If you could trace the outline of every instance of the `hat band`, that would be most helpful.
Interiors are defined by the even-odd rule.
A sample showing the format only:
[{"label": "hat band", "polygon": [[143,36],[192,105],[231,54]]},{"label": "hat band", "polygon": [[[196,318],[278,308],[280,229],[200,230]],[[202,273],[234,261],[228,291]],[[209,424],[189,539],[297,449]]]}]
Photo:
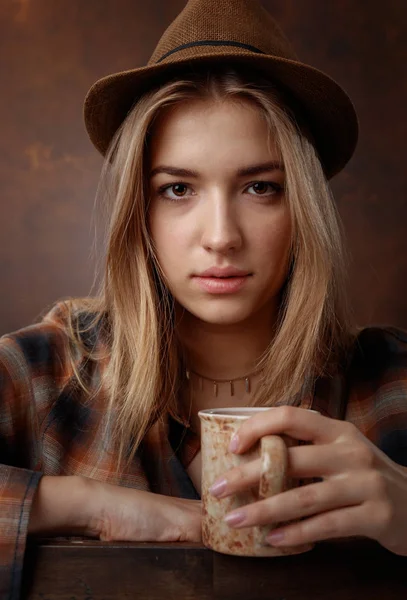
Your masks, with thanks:
[{"label": "hat band", "polygon": [[201,40],[203,41],[192,42],[179,46],[172,50],[168,52],[159,59],[156,64],[160,63],[162,61],[169,56],[179,51],[189,48],[197,46],[230,46],[239,47],[256,53],[267,54],[259,49],[251,45],[234,41],[230,41],[226,40],[222,41],[212,40]]}]

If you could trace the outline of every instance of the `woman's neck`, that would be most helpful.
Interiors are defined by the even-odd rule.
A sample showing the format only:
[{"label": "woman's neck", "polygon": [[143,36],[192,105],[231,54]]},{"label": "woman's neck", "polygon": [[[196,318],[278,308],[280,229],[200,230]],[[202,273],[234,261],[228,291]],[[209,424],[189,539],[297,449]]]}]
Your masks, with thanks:
[{"label": "woman's neck", "polygon": [[217,380],[239,378],[254,371],[259,360],[268,347],[273,336],[275,319],[265,314],[259,314],[252,317],[247,321],[234,324],[218,324],[203,322],[184,310],[177,322],[176,330],[178,339],[184,354],[188,368],[210,379]]},{"label": "woman's neck", "polygon": [[[252,397],[261,379],[261,372],[250,376],[250,388],[248,392],[245,380],[236,381],[232,389],[229,382],[214,385],[214,381],[239,379],[257,370],[257,363],[267,349],[273,336],[275,320],[270,318],[268,314],[259,314],[247,321],[234,324],[216,324],[204,322],[184,310],[178,317],[176,331],[190,374],[189,380],[185,379],[181,395],[181,400],[185,414],[190,414],[192,427],[195,431],[199,431],[198,411],[207,408],[242,406],[250,405]],[[205,379],[202,379],[193,372],[203,375]]]}]

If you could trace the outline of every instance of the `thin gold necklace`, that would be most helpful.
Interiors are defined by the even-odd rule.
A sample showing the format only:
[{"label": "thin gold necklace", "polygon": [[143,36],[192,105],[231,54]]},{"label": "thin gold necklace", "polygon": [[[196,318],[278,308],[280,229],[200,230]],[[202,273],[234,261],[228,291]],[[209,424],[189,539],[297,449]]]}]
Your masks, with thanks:
[{"label": "thin gold necklace", "polygon": [[190,381],[190,375],[192,374],[198,377],[198,384],[201,391],[203,390],[203,380],[210,381],[213,385],[213,396],[217,398],[218,392],[218,385],[224,383],[229,384],[230,388],[230,395],[234,396],[234,382],[245,380],[245,389],[246,393],[251,393],[251,386],[250,377],[251,377],[263,371],[263,369],[259,369],[243,376],[233,379],[220,379],[216,380],[212,378],[209,378],[190,369],[186,369],[185,374],[187,380]]}]

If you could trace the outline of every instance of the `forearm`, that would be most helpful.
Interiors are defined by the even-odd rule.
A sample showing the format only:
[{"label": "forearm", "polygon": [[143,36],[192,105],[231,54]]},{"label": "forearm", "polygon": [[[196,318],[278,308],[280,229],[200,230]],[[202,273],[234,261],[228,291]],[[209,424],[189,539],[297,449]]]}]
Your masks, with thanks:
[{"label": "forearm", "polygon": [[90,502],[92,497],[91,489],[91,480],[78,476],[42,476],[33,500],[28,527],[28,535],[96,535],[88,530],[91,516]]}]

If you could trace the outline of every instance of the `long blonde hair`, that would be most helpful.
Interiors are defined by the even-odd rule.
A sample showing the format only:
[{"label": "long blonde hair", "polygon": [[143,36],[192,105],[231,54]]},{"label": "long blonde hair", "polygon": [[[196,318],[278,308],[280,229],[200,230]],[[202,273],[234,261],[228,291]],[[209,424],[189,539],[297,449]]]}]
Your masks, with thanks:
[{"label": "long blonde hair", "polygon": [[[148,186],[146,172],[149,135],[156,119],[166,107],[197,98],[217,100],[244,99],[258,107],[275,139],[285,167],[286,181],[286,197],[292,216],[293,232],[290,270],[282,292],[277,330],[266,352],[259,358],[258,367],[263,369],[263,378],[250,403],[254,405],[272,406],[278,403],[289,403],[319,376],[333,373],[348,349],[352,336],[345,282],[345,264],[341,230],[335,205],[309,132],[288,107],[288,102],[273,84],[252,72],[248,75],[240,70],[212,66],[178,78],[146,93],[137,102],[114,137],[102,169],[99,192],[105,200],[110,214],[102,279],[98,294],[82,303],[84,310],[93,311],[92,327],[104,321],[103,333],[109,349],[109,358],[101,384],[105,391],[113,424],[112,433],[117,445],[119,464],[124,456],[130,461],[151,424],[167,412],[179,418],[177,396],[182,383],[184,360],[174,332],[174,301],[166,286],[148,231]],[[81,331],[74,327],[74,300],[71,305],[71,329],[79,345]],[[98,360],[98,356],[83,348],[91,359]],[[87,387],[77,372],[81,386]]]}]

